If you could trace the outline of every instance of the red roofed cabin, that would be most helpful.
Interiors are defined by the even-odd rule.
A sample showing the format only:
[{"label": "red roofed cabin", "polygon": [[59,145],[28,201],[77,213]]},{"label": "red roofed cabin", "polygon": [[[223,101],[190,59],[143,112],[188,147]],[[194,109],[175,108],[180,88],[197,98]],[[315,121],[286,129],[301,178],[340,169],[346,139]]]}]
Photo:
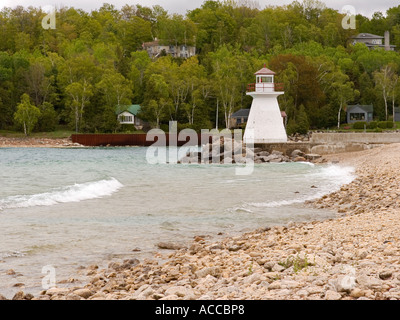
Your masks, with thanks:
[{"label": "red roofed cabin", "polygon": [[256,83],[250,84],[248,85],[247,92],[258,92],[265,93],[279,91],[283,91],[283,84],[281,83],[274,83],[274,77],[276,74],[275,72],[267,68],[265,64],[264,63],[264,68],[261,69],[255,73],[256,77]]}]

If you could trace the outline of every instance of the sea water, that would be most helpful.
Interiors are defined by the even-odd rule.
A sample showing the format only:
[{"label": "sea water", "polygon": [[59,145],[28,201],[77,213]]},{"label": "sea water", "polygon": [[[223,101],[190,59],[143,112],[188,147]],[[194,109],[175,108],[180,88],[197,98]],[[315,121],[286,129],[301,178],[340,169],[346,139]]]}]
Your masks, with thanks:
[{"label": "sea water", "polygon": [[236,175],[235,165],[167,164],[150,164],[146,159],[147,148],[86,148],[80,149],[14,148],[1,148],[0,156],[0,293],[9,298],[19,290],[36,294],[41,291],[46,268],[50,266],[55,272],[58,287],[67,286],[64,280],[75,278],[80,267],[96,264],[103,268],[112,260],[136,257],[141,258],[152,256],[157,250],[156,243],[163,241],[186,243],[199,234],[210,239],[216,239],[263,227],[301,221],[319,220],[333,217],[335,212],[312,209],[303,205],[305,201],[315,199],[340,188],[354,179],[352,168],[330,165],[315,165],[308,163],[282,163],[256,164],[252,173],[248,175]]}]

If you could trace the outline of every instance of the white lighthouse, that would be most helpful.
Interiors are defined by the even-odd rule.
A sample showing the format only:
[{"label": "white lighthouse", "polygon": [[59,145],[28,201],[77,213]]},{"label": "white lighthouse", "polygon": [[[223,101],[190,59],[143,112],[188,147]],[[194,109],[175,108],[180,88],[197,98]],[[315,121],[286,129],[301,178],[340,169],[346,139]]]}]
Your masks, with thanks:
[{"label": "white lighthouse", "polygon": [[244,135],[244,143],[252,143],[256,144],[269,143],[283,143],[287,142],[287,136],[277,98],[280,95],[284,94],[283,89],[283,85],[274,83],[275,72],[271,71],[264,64],[264,68],[255,73],[256,77],[256,84],[249,84],[247,95],[253,96],[253,100],[248,119]]}]

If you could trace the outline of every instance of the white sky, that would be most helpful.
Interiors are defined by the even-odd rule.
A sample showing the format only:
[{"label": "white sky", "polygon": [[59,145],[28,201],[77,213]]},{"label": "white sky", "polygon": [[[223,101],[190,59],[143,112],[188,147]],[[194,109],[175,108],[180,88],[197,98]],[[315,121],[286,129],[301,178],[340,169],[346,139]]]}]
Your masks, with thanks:
[{"label": "white sky", "polygon": [[[0,8],[6,7],[13,7],[20,5],[26,7],[30,6],[39,7],[50,5],[58,7],[62,5],[64,6],[71,7],[80,8],[88,12],[95,9],[98,9],[104,2],[113,4],[118,8],[120,8],[127,3],[131,5],[136,4],[140,4],[144,6],[151,6],[156,4],[160,5],[170,13],[176,13],[185,14],[187,10],[191,10],[200,7],[204,0],[103,0],[99,1],[95,0],[0,0]],[[387,9],[399,5],[399,0],[381,0],[377,1],[365,0],[322,0],[328,7],[341,11],[344,6],[349,5],[353,6],[356,10],[356,12],[370,17],[374,12],[379,11],[385,14]],[[260,5],[261,9],[268,5],[281,5],[290,4],[293,0],[257,0]]]}]

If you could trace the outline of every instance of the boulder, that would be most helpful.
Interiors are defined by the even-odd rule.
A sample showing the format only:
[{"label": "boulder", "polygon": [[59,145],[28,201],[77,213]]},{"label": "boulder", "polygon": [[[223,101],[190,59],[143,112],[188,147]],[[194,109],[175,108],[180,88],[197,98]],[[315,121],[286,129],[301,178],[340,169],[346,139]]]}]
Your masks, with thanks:
[{"label": "boulder", "polygon": [[259,159],[263,162],[269,162],[268,156],[259,156],[258,159]]},{"label": "boulder", "polygon": [[246,158],[240,155],[236,156],[234,158],[235,163],[242,164],[248,163],[247,162]]},{"label": "boulder", "polygon": [[134,258],[132,259],[128,259],[124,260],[122,265],[121,266],[122,269],[130,269],[130,268],[135,266],[141,262],[138,259]]},{"label": "boulder", "polygon": [[254,158],[255,156],[254,152],[249,148],[245,148],[244,150],[243,148],[243,157],[250,158]]},{"label": "boulder", "polygon": [[261,282],[261,275],[258,273],[253,273],[253,274],[247,277],[243,280],[243,283],[249,285],[253,283]]},{"label": "boulder", "polygon": [[302,157],[306,154],[300,150],[297,149],[295,150],[291,153],[291,157],[293,158],[300,157],[298,156]]},{"label": "boulder", "polygon": [[283,272],[285,269],[285,267],[280,264],[276,263],[277,264],[274,264],[271,270],[275,272]]},{"label": "boulder", "polygon": [[362,297],[366,295],[366,291],[359,288],[355,288],[351,291],[350,296],[354,298],[358,298]]},{"label": "boulder", "polygon": [[392,272],[390,271],[385,270],[379,273],[379,278],[382,280],[386,280],[391,278],[392,276]]},{"label": "boulder", "polygon": [[159,249],[174,250],[179,250],[184,248],[186,247],[182,245],[177,243],[169,242],[160,242],[156,244]]},{"label": "boulder", "polygon": [[262,152],[258,152],[257,155],[261,157],[266,157],[270,155],[271,154],[267,151],[260,151]]},{"label": "boulder", "polygon": [[337,292],[345,292],[350,293],[356,286],[356,279],[354,276],[348,275],[344,275],[346,276],[339,276],[336,280],[336,284],[335,282]]},{"label": "boulder", "polygon": [[92,291],[86,288],[81,288],[83,289],[78,289],[73,292],[76,295],[85,299],[87,299],[91,296],[93,295]]},{"label": "boulder", "polygon": [[307,161],[307,159],[301,156],[297,156],[292,160],[295,162],[303,162]]},{"label": "boulder", "polygon": [[196,156],[191,156],[189,159],[189,163],[192,164],[197,164],[202,160],[200,159]]},{"label": "boulder", "polygon": [[369,276],[365,274],[363,274],[357,277],[357,283],[363,288],[365,288],[373,290],[380,290],[382,287],[382,280],[379,279],[375,277]]},{"label": "boulder", "polygon": [[314,160],[321,158],[322,156],[318,154],[305,154],[304,156],[306,159],[311,161]]},{"label": "boulder", "polygon": [[188,288],[184,286],[172,286],[167,289],[164,294],[167,296],[174,295],[178,297],[188,297],[193,296],[195,295],[193,290],[192,288]]},{"label": "boulder", "polygon": [[222,272],[220,268],[218,267],[206,267],[200,270],[199,270],[195,273],[198,278],[203,278],[207,276],[208,275],[210,275],[214,277],[218,277],[220,276]]},{"label": "boulder", "polygon": [[70,293],[65,296],[65,300],[71,300],[69,301],[76,300],[74,301],[79,300],[85,299],[73,293]]},{"label": "boulder", "polygon": [[264,157],[264,161],[267,162],[271,162],[273,160],[281,159],[281,156],[280,156],[276,154],[272,154],[266,157]]},{"label": "boulder", "polygon": [[69,293],[69,289],[67,288],[60,288],[55,287],[48,289],[46,292],[46,294],[51,296],[56,295],[64,295],[68,293]]},{"label": "boulder", "polygon": [[23,291],[19,291],[13,296],[12,300],[23,300],[25,299],[25,295]]},{"label": "boulder", "polygon": [[342,296],[341,295],[341,294],[335,291],[331,290],[327,290],[325,294],[325,299],[328,300],[340,300]]},{"label": "boulder", "polygon": [[221,164],[230,164],[234,163],[234,160],[230,157],[225,157],[223,158],[225,159],[221,160]]},{"label": "boulder", "polygon": [[144,284],[135,291],[131,297],[131,299],[138,300],[146,300],[150,295],[154,294],[154,291],[152,287],[148,284]]},{"label": "boulder", "polygon": [[183,164],[187,164],[191,163],[191,158],[188,156],[186,156],[182,158],[178,161],[178,163]]}]

